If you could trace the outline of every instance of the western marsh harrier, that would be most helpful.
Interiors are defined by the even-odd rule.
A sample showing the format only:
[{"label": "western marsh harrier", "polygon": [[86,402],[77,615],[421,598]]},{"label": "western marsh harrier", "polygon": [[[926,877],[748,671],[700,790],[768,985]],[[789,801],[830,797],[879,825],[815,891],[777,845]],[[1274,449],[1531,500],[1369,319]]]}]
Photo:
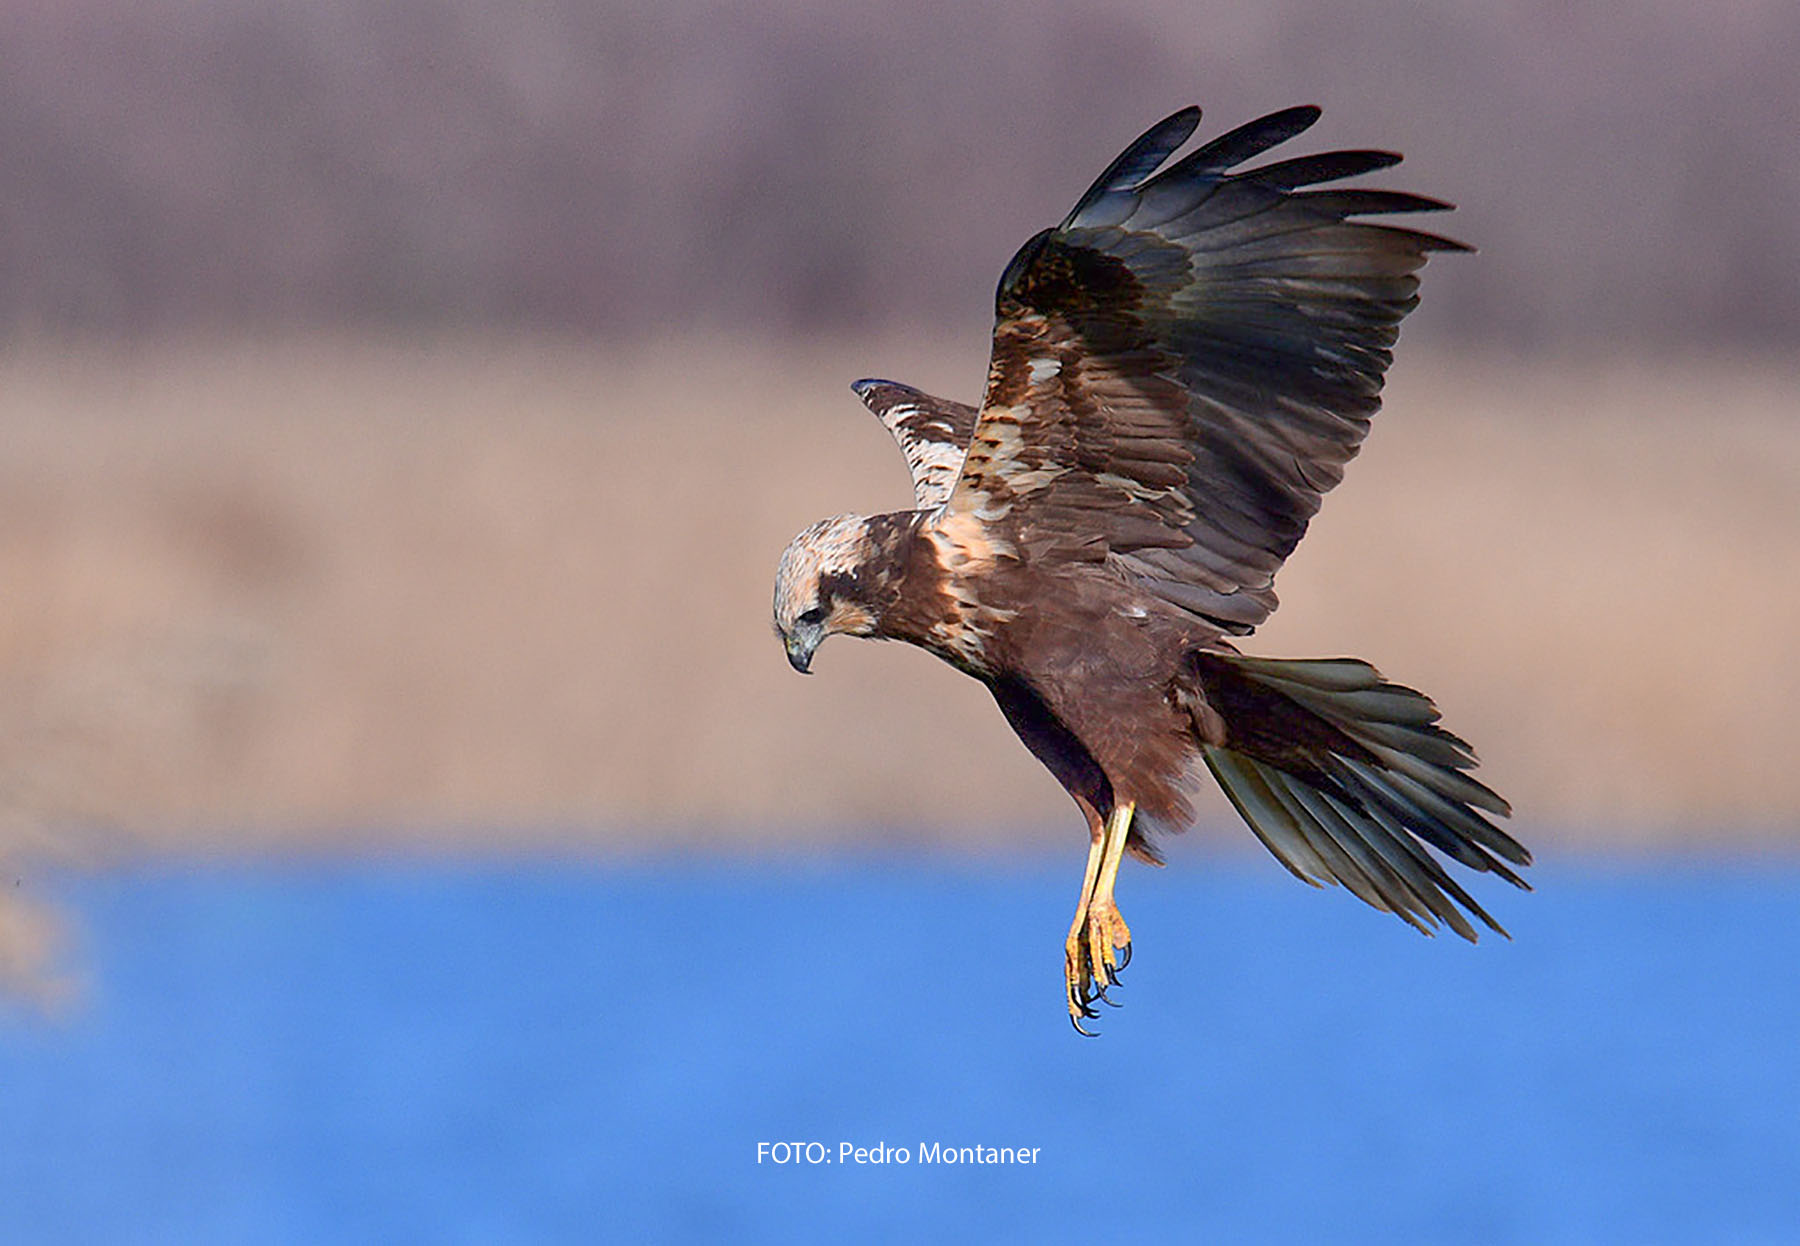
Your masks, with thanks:
[{"label": "western marsh harrier", "polygon": [[1519,885],[1530,854],[1484,815],[1508,815],[1508,803],[1467,773],[1477,762],[1469,746],[1441,726],[1433,702],[1354,658],[1283,660],[1242,655],[1227,638],[1249,633],[1276,608],[1273,578],[1369,431],[1401,319],[1417,304],[1418,272],[1432,252],[1469,249],[1440,236],[1359,218],[1449,209],[1444,202],[1402,192],[1318,187],[1398,163],[1391,152],[1340,151],[1240,167],[1312,125],[1320,110],[1298,106],[1258,119],[1168,161],[1196,130],[1201,112],[1190,106],[1149,129],[1106,169],[1059,226],[1033,236],[1003,270],[986,389],[979,409],[879,379],[852,387],[901,445],[914,480],[916,508],[892,514],[827,518],[800,532],[779,561],[773,615],[791,665],[805,673],[822,639],[835,633],[910,641],[987,685],[1011,727],[1079,805],[1092,837],[1078,908],[1064,948],[1067,1008],[1079,1031],[1130,959],[1130,932],[1113,899],[1123,853],[1159,860],[1152,832],[1184,829],[1201,769],[1209,771],[1261,842],[1303,882],[1338,884],[1429,934],[1441,922],[1473,942],[1472,918],[1501,931],[1432,853]]}]

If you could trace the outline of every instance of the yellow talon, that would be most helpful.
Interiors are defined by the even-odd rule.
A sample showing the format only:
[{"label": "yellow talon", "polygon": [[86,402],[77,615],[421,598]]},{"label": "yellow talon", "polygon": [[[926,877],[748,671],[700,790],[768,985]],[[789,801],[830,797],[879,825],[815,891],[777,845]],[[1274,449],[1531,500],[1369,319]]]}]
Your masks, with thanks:
[{"label": "yellow talon", "polygon": [[1124,966],[1115,953],[1115,949],[1129,947],[1131,940],[1129,928],[1115,906],[1096,902],[1089,912],[1089,935],[1090,957],[1095,967],[1097,978],[1102,967],[1109,985],[1116,984],[1118,970]]}]

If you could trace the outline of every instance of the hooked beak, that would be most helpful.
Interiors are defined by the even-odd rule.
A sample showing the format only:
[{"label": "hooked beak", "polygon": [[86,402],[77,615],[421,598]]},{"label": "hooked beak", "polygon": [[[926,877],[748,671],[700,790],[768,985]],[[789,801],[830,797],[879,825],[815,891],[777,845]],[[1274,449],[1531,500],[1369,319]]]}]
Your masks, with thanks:
[{"label": "hooked beak", "polygon": [[785,637],[785,651],[791,666],[800,674],[810,674],[810,665],[814,652],[823,638],[822,629],[805,629],[801,628]]}]

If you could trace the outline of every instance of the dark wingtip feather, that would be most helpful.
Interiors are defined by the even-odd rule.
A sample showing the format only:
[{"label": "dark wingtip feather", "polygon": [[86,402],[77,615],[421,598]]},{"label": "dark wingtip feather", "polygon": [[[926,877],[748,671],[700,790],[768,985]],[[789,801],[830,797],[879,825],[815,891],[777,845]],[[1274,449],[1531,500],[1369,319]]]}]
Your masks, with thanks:
[{"label": "dark wingtip feather", "polygon": [[1476,253],[1477,247],[1442,235],[1423,231],[1407,229],[1403,231],[1418,245],[1425,251],[1460,253]]},{"label": "dark wingtip feather", "polygon": [[1392,151],[1359,149],[1330,152],[1291,158],[1244,172],[1238,177],[1277,190],[1293,190],[1299,187],[1340,180],[1391,167],[1401,162],[1402,156]]},{"label": "dark wingtip feather", "polygon": [[1317,105],[1302,105],[1283,109],[1248,122],[1204,144],[1172,167],[1165,176],[1179,177],[1197,173],[1217,173],[1236,166],[1296,136],[1312,126],[1323,113]]},{"label": "dark wingtip feather", "polygon": [[1290,198],[1339,219],[1357,216],[1449,211],[1454,209],[1455,204],[1436,198],[1412,193],[1367,189],[1333,189],[1294,192]]},{"label": "dark wingtip feather", "polygon": [[1309,128],[1321,118],[1323,110],[1321,106],[1314,104],[1307,104],[1289,107],[1268,115],[1263,120],[1267,123],[1278,123],[1291,127],[1290,134],[1297,134]]},{"label": "dark wingtip feather", "polygon": [[1193,135],[1201,120],[1201,108],[1191,105],[1172,114],[1148,129],[1114,159],[1081,197],[1067,219],[1072,220],[1110,191],[1128,189],[1144,181]]}]

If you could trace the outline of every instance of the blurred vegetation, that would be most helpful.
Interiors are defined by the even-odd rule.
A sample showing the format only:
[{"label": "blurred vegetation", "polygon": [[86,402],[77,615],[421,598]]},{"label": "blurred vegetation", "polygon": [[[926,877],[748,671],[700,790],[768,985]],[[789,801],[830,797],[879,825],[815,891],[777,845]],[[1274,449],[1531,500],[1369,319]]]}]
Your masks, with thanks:
[{"label": "blurred vegetation", "polygon": [[1411,161],[1386,180],[1463,204],[1450,231],[1482,246],[1482,260],[1433,269],[1429,333],[1529,346],[1625,339],[1654,344],[1800,345],[1800,161],[1793,160],[1800,7],[1784,0],[1602,4],[1237,1],[1222,4],[926,3],[847,7],[806,0],[753,4],[455,0],[71,0],[9,7],[0,16],[0,332],[82,334],[264,325],[508,325],[635,335],[695,329],[891,329],[984,317],[992,280],[1012,247],[1071,203],[1089,174],[1147,122],[1192,100],[1206,105],[1213,130],[1300,100],[1327,106],[1316,142],[1398,147]]},{"label": "blurred vegetation", "polygon": [[[0,840],[105,857],[124,846],[293,850],[428,844],[485,851],[574,844],[638,850],[680,842],[934,839],[961,846],[1078,847],[1081,824],[1066,796],[1018,743],[977,682],[912,648],[836,639],[821,650],[815,679],[794,676],[770,630],[774,560],[792,533],[819,515],[910,505],[904,463],[844,382],[879,367],[940,391],[973,393],[984,361],[982,339],[840,338],[805,347],[701,337],[620,349],[480,335],[423,343],[302,337],[183,350],[112,345],[0,358],[0,584]],[[1429,347],[1405,351],[1371,442],[1281,575],[1282,608],[1246,645],[1285,657],[1355,654],[1436,697],[1450,726],[1482,749],[1483,777],[1516,803],[1525,840],[1646,846],[1796,841],[1800,776],[1789,755],[1800,726],[1800,432],[1791,364],[1498,361]],[[1199,808],[1206,843],[1256,848],[1210,787]]]}]

